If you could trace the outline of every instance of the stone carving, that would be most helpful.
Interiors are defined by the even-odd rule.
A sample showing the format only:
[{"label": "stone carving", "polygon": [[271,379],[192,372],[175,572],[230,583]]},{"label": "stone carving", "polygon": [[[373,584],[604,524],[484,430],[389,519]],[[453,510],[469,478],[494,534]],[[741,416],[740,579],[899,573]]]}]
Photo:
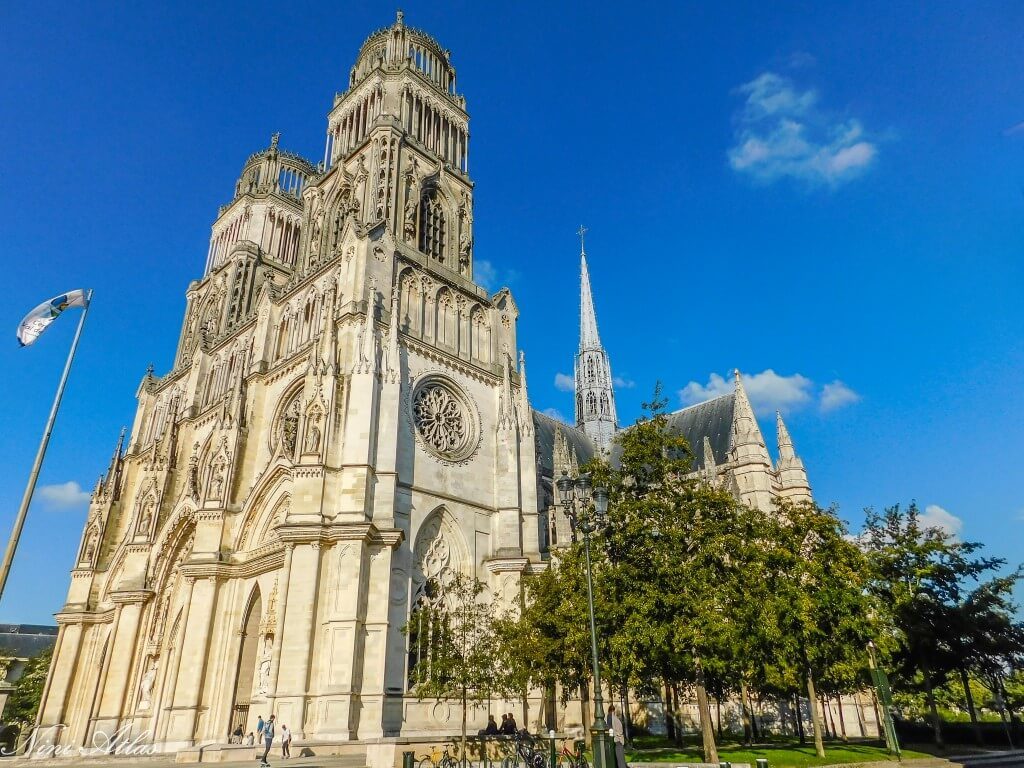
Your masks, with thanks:
[{"label": "stone carving", "polygon": [[448,538],[440,515],[433,515],[420,530],[414,551],[413,602],[425,598],[432,603],[440,600],[445,590],[449,586],[461,567],[458,551],[454,548]]},{"label": "stone carving", "polygon": [[211,477],[209,491],[209,499],[213,501],[221,501],[224,497],[224,488],[226,476],[226,463],[221,456],[213,465],[211,471]]},{"label": "stone carving", "polygon": [[304,452],[309,453],[314,453],[318,452],[320,447],[321,433],[318,425],[321,419],[321,415],[318,409],[312,409],[307,417],[306,434],[304,448]]},{"label": "stone carving", "polygon": [[199,461],[198,457],[199,443],[195,443],[192,456],[190,458],[187,473],[187,479],[186,492],[188,496],[194,502],[198,502],[200,496],[199,485],[199,476],[198,467]]},{"label": "stone carving", "polygon": [[149,666],[142,679],[140,689],[140,693],[138,710],[148,710],[151,706],[152,693],[156,677],[157,669],[157,664],[156,659],[151,659]]},{"label": "stone carving", "polygon": [[413,403],[414,422],[420,434],[428,445],[441,454],[448,455],[456,454],[465,445],[468,435],[466,416],[461,405],[448,389],[439,384],[435,383],[421,388],[416,394]]},{"label": "stone carving", "polygon": [[137,535],[143,536],[147,536],[150,531],[155,503],[151,497],[144,502],[141,511],[137,531]]},{"label": "stone carving", "polygon": [[273,639],[273,635],[266,635],[264,638],[264,646],[260,662],[256,694],[265,696],[269,688],[271,667],[271,662]]},{"label": "stone carving", "polygon": [[92,565],[95,561],[96,552],[98,543],[98,531],[94,527],[88,534],[85,545],[83,549],[83,554],[82,561]]},{"label": "stone carving", "polygon": [[282,414],[279,427],[279,436],[284,454],[290,457],[294,456],[297,444],[298,428],[300,413],[300,405],[301,391],[289,401]]}]

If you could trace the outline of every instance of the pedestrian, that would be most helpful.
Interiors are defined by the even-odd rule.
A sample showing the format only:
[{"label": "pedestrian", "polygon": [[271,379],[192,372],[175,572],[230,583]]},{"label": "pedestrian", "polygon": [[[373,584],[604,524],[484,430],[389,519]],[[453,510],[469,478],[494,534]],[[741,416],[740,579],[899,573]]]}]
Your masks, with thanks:
[{"label": "pedestrian", "polygon": [[499,734],[504,735],[510,735],[514,733],[514,731],[510,729],[509,717],[507,713],[502,713],[502,721],[499,727]]},{"label": "pedestrian", "polygon": [[290,752],[291,732],[285,724],[282,724],[281,729],[282,758],[290,758]]},{"label": "pedestrian", "polygon": [[483,732],[483,735],[497,735],[499,732],[499,728],[496,722],[493,713],[488,716],[488,722],[486,727]]},{"label": "pedestrian", "polygon": [[262,733],[265,746],[265,750],[262,756],[260,766],[269,766],[267,759],[270,752],[275,733],[274,732],[274,726],[275,716],[272,714],[265,723]]},{"label": "pedestrian", "polygon": [[263,732],[265,725],[262,715],[259,715],[257,720],[256,729],[256,739],[261,742],[263,737]]},{"label": "pedestrian", "polygon": [[611,705],[608,709],[607,716],[607,724],[611,732],[615,748],[616,764],[616,768],[627,768],[624,750],[624,728],[623,723],[616,712],[615,706]]},{"label": "pedestrian", "polygon": [[509,712],[508,715],[509,729],[511,734],[518,734],[518,728],[517,723],[514,717],[513,713]]},{"label": "pedestrian", "polygon": [[245,746],[254,746],[255,742],[255,735],[251,730],[247,736],[246,735],[245,742]]},{"label": "pedestrian", "polygon": [[241,723],[236,728],[232,733],[231,743],[236,744],[242,744],[243,730]]}]

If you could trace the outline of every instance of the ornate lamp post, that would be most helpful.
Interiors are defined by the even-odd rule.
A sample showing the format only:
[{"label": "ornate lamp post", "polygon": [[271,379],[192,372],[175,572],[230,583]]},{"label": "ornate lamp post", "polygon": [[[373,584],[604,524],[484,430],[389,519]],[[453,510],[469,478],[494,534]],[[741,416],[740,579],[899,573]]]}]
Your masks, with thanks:
[{"label": "ornate lamp post", "polygon": [[603,487],[592,488],[589,474],[584,474],[573,481],[564,470],[557,483],[561,504],[570,523],[574,538],[577,531],[582,532],[586,559],[586,576],[592,658],[592,673],[594,681],[594,723],[591,729],[593,746],[594,768],[614,768],[614,759],[610,758],[600,676],[591,568],[590,547],[591,534],[604,528],[607,522],[608,493]]},{"label": "ornate lamp post", "polygon": [[868,643],[869,663],[869,671],[876,690],[876,694],[882,713],[885,740],[889,752],[895,754],[899,760],[901,754],[901,750],[895,730],[890,711],[892,705],[891,694],[886,673],[876,661],[876,647],[872,640]]}]

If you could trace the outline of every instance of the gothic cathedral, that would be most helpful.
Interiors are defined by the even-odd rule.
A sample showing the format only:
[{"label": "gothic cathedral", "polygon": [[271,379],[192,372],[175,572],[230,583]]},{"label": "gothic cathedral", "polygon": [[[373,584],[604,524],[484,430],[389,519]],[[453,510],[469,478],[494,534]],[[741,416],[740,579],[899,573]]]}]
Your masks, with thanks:
[{"label": "gothic cathedral", "polygon": [[[161,377],[148,370],[139,385],[137,415],[95,488],[60,623],[54,663],[44,691],[38,740],[78,746],[125,728],[167,752],[224,742],[237,725],[250,732],[258,715],[275,713],[301,743],[328,745],[384,740],[455,732],[462,717],[456,703],[417,700],[407,684],[419,660],[402,631],[412,608],[460,572],[476,574],[509,606],[518,604],[522,579],[547,567],[549,551],[567,541],[566,521],[554,512],[552,480],[601,451],[613,456],[617,423],[611,366],[598,331],[585,254],[581,254],[581,330],[576,365],[576,428],[532,411],[516,329],[519,310],[508,288],[491,295],[474,281],[473,183],[469,174],[469,118],[448,53],[431,36],[406,26],[400,12],[394,24],[369,36],[328,115],[325,156],[318,165],[278,147],[278,137],[244,163],[232,200],[218,211],[203,275],[187,288],[185,314],[173,368]],[[693,470],[766,511],[775,497],[811,498],[806,474],[779,419],[779,462],[773,464],[739,379],[734,393],[672,414],[671,426],[687,436],[697,457]],[[544,708],[537,701],[526,723],[533,731]],[[391,754],[368,758],[369,764],[393,764]],[[487,713],[471,712],[471,724],[482,725]]]}]

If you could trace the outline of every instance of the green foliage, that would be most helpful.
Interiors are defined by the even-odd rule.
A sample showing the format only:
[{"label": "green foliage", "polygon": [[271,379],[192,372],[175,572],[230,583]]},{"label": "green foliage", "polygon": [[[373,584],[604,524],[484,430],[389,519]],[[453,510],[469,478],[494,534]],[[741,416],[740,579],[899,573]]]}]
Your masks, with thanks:
[{"label": "green foliage", "polygon": [[428,599],[421,601],[414,609],[404,630],[409,638],[410,647],[419,649],[418,658],[411,672],[414,681],[413,692],[420,698],[459,699],[462,705],[462,754],[466,755],[467,717],[469,704],[482,704],[496,694],[509,693],[513,682],[508,670],[499,663],[500,656],[495,650],[499,642],[494,622],[495,608],[485,600],[486,586],[476,578],[459,573],[444,585],[428,584]]},{"label": "green foliage", "polygon": [[12,723],[17,723],[23,726],[34,723],[40,704],[53,653],[52,648],[44,651],[29,660],[22,675],[15,684],[15,688],[8,697],[4,710],[5,721]]}]

